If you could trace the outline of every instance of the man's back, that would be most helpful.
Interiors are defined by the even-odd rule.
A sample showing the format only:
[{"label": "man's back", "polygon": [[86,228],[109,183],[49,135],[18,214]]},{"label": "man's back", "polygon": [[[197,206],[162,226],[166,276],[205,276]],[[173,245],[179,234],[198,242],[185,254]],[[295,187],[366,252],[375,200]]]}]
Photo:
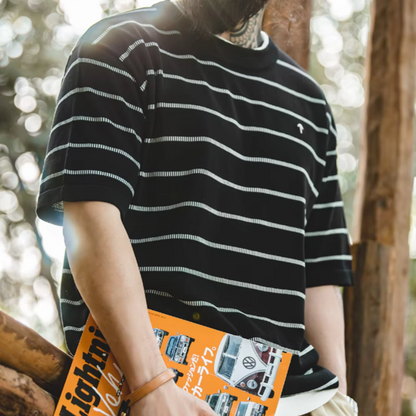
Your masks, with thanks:
[{"label": "man's back", "polygon": [[[119,208],[141,272],[149,308],[281,348],[294,354],[284,395],[336,387],[337,380],[332,373],[317,366],[318,354],[304,339],[304,304],[306,287],[351,284],[349,247],[336,173],[336,133],[329,108],[320,89],[312,79],[271,42],[262,50],[251,50],[228,44],[215,37],[203,39],[192,34],[188,22],[173,3],[166,1],[149,8],[113,16],[92,27],[77,44],[69,61],[59,98],[44,171],[38,207],[39,217],[62,224],[61,211],[62,200],[99,200],[112,203]],[[62,290],[63,321],[70,352],[74,352],[89,311],[77,291],[66,258]]]}]

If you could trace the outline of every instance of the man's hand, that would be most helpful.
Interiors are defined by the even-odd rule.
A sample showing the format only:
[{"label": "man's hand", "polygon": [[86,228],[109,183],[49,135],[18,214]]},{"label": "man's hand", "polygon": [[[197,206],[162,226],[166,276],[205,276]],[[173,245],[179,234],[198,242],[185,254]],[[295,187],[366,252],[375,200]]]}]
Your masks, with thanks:
[{"label": "man's hand", "polygon": [[338,377],[339,381],[339,391],[347,395],[346,369],[345,350],[345,335],[344,314],[342,297],[339,286],[320,286],[306,289],[305,319],[306,333],[306,338],[310,344],[312,344],[318,352],[320,356],[318,364],[328,369]]},{"label": "man's hand", "polygon": [[207,403],[180,388],[171,380],[149,394],[131,406],[130,416],[217,416]]}]

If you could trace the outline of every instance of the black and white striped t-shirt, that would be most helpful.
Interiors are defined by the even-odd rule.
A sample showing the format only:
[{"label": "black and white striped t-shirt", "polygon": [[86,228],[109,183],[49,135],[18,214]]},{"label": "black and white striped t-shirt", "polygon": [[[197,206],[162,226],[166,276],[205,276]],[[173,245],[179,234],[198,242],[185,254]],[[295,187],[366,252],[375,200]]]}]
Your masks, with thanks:
[{"label": "black and white striped t-shirt", "polygon": [[[191,32],[190,23],[170,0],[151,7],[114,15],[97,23],[82,36],[69,58],[59,96],[44,167],[37,210],[41,219],[62,225],[62,201],[103,200],[118,207],[135,253],[144,283],[149,308],[247,338],[256,339],[294,354],[283,395],[287,396],[308,391],[338,388],[338,379],[327,370],[317,366],[318,354],[304,339],[304,312],[305,288],[322,285],[352,285],[351,259],[336,166],[336,130],[329,106],[318,84],[271,41],[261,50],[246,49],[223,41],[214,36],[203,40]],[[75,286],[66,255],[61,294],[63,321],[68,347],[73,354],[89,312]]]}]

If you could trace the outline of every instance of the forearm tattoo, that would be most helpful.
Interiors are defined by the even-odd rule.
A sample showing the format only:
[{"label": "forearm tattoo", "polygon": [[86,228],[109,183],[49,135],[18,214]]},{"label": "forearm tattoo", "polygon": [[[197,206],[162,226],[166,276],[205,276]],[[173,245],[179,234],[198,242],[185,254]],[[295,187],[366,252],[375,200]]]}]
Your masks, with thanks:
[{"label": "forearm tattoo", "polygon": [[240,46],[247,48],[255,48],[260,46],[262,42],[261,31],[263,15],[266,8],[262,8],[259,12],[241,26],[235,29],[230,31],[230,41]]}]

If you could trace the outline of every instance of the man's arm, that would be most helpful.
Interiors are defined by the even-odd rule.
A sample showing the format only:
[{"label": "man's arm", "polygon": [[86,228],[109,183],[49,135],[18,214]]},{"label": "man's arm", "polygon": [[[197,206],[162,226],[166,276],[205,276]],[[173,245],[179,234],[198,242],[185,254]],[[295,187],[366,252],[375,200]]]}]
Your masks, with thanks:
[{"label": "man's arm", "polygon": [[[129,238],[120,217],[120,211],[112,204],[96,201],[86,202],[64,202],[64,234],[68,257],[76,285],[108,343],[127,380],[130,389],[134,390],[146,383],[166,369],[163,359],[157,345],[149,317],[141,276]],[[179,388],[171,380],[132,406],[131,416],[216,416],[207,404]]]},{"label": "man's arm", "polygon": [[346,370],[344,323],[344,314],[342,297],[339,286],[319,286],[306,289],[305,321],[306,331],[306,338],[310,344],[312,344],[318,352],[320,356],[318,364],[326,368],[335,374],[339,379],[339,389],[342,393],[347,394]]}]

